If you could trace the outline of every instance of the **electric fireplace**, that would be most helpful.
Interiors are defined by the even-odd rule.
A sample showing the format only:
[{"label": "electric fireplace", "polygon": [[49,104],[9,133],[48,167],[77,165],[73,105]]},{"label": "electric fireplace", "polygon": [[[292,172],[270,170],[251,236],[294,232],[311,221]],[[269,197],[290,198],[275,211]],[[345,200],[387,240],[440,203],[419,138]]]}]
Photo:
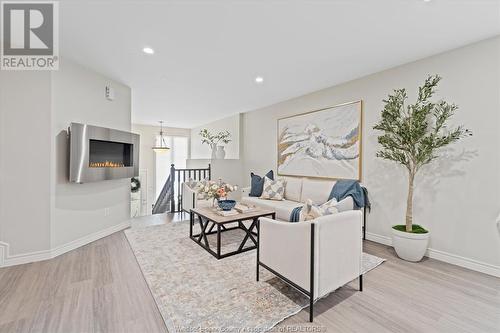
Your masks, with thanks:
[{"label": "electric fireplace", "polygon": [[83,183],[123,178],[130,178],[138,175],[139,139],[139,135],[123,131],[77,123],[72,123],[69,130],[70,136],[70,182]]}]

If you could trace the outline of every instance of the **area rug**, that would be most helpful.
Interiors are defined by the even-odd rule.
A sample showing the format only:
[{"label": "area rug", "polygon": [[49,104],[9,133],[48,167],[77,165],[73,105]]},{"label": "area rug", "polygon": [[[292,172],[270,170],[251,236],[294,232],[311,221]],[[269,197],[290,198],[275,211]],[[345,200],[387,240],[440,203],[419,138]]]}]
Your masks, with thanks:
[{"label": "area rug", "polygon": [[[242,330],[267,331],[286,318],[297,313],[308,305],[307,298],[262,268],[260,282],[255,282],[256,251],[250,251],[226,258],[217,260],[189,238],[189,221],[127,230],[125,233],[161,314],[170,333],[187,331],[238,332]],[[222,252],[229,251],[239,244],[241,230],[233,230],[223,233]],[[363,274],[379,265],[385,260],[375,256],[363,253]],[[209,243],[213,242],[214,238],[210,236]]]}]

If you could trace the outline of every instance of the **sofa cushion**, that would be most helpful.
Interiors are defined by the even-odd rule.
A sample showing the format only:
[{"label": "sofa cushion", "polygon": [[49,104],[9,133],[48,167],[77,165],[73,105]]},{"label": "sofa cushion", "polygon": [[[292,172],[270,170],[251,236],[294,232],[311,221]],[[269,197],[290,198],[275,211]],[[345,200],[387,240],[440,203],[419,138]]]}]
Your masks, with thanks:
[{"label": "sofa cushion", "polygon": [[311,199],[314,205],[320,205],[328,201],[328,198],[335,182],[336,181],[330,180],[308,179],[304,179],[302,185],[301,202],[305,203],[307,199]]},{"label": "sofa cushion", "polygon": [[251,187],[250,191],[249,196],[256,197],[260,197],[262,194],[264,183],[264,178],[267,177],[272,180],[274,179],[274,174],[272,170],[271,170],[263,177],[262,177],[251,172]]},{"label": "sofa cushion", "polygon": [[276,218],[280,220],[289,221],[291,213],[294,208],[302,206],[302,204],[298,202],[288,200],[276,201],[266,200],[254,197],[243,197],[242,200],[243,203],[257,206],[257,207],[274,210],[276,213]]},{"label": "sofa cushion", "polygon": [[303,182],[302,178],[290,177],[284,177],[285,181],[285,190],[284,197],[288,200],[300,202],[301,200],[302,182]]}]

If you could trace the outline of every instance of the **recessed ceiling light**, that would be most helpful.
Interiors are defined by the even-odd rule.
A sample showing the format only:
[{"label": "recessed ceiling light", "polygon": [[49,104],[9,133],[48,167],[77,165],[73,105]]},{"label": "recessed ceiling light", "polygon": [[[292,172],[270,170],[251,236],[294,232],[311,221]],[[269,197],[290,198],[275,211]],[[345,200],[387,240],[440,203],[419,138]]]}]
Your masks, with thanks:
[{"label": "recessed ceiling light", "polygon": [[431,0],[422,0],[425,2],[431,2]]},{"label": "recessed ceiling light", "polygon": [[143,50],[144,53],[149,54],[154,54],[154,50],[152,48],[148,47],[144,47]]},{"label": "recessed ceiling light", "polygon": [[263,83],[264,80],[263,77],[258,76],[258,77],[255,78],[255,82],[261,84],[259,83]]}]

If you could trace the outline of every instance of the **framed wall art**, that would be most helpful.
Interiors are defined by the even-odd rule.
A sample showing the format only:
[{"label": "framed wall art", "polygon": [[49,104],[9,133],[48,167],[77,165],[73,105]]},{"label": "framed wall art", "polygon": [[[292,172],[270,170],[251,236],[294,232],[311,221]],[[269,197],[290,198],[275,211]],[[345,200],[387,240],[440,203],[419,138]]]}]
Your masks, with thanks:
[{"label": "framed wall art", "polygon": [[278,161],[277,170],[279,175],[313,177],[337,179],[350,179],[361,180],[362,126],[362,101],[356,101],[284,118],[278,119]]}]

